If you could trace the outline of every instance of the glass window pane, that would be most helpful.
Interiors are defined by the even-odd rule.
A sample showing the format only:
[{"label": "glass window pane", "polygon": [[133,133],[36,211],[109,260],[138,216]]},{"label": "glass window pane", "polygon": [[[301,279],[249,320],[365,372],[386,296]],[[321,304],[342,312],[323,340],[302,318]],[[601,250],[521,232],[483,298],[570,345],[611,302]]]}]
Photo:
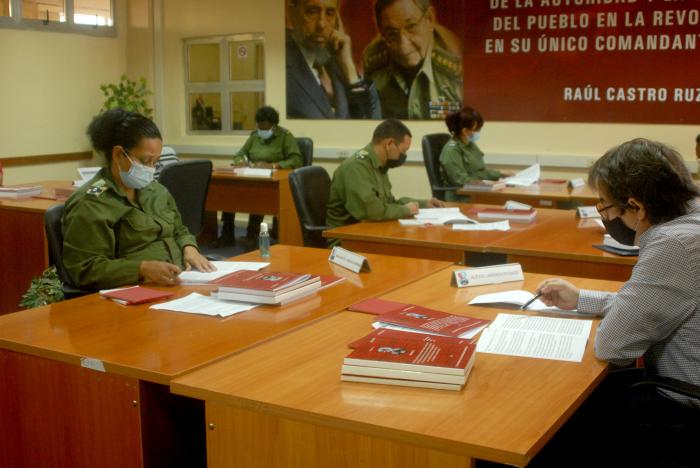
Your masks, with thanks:
[{"label": "glass window pane", "polygon": [[65,4],[64,0],[22,0],[22,17],[26,19],[31,19],[46,20],[58,22],[65,22]]},{"label": "glass window pane", "polygon": [[237,92],[230,95],[231,100],[232,118],[232,130],[252,130],[256,128],[255,118],[255,114],[258,109],[264,105],[264,92]]},{"label": "glass window pane", "polygon": [[192,44],[188,46],[188,60],[189,82],[215,82],[220,80],[220,63],[219,50],[220,46],[217,42],[212,44]]},{"label": "glass window pane", "polygon": [[84,24],[102,26],[113,26],[113,20],[111,0],[74,0],[74,24]]},{"label": "glass window pane", "polygon": [[221,95],[217,93],[189,93],[190,125],[190,130],[221,130]]},{"label": "glass window pane", "polygon": [[262,41],[258,40],[250,40],[246,41],[235,41],[229,42],[230,70],[230,80],[260,80],[264,79],[264,45]]}]

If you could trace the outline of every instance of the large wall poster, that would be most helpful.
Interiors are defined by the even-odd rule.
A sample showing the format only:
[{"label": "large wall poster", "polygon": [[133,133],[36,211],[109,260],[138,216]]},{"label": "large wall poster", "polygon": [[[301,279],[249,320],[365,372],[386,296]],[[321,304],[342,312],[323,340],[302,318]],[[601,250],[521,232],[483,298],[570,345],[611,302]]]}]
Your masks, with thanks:
[{"label": "large wall poster", "polygon": [[700,124],[700,0],[472,0],[465,12],[464,101],[478,109],[491,121],[606,122],[636,123]]},{"label": "large wall poster", "polygon": [[462,68],[465,12],[464,5],[475,0],[378,0],[380,15],[375,20],[375,0],[286,0],[287,7],[286,56],[287,116],[291,118],[322,119],[340,118],[377,119],[393,117],[404,119],[442,119],[447,112],[461,107],[464,86]]}]

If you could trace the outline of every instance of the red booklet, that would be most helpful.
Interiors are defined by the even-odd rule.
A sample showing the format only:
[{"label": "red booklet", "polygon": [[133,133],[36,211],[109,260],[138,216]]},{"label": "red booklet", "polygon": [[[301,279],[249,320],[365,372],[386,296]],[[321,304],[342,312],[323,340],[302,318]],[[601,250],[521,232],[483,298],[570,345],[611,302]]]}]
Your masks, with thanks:
[{"label": "red booklet", "polygon": [[346,279],[345,278],[332,275],[320,275],[321,286],[320,286],[319,290],[327,288],[344,281]]},{"label": "red booklet", "polygon": [[357,345],[353,350],[344,360],[345,365],[383,368],[465,376],[470,368],[475,350],[475,345],[471,340],[448,338],[430,335],[420,335],[420,339],[416,339],[416,335],[408,332],[395,332],[373,336]]},{"label": "red booklet", "polygon": [[173,292],[157,290],[139,286],[101,293],[101,295],[114,301],[126,305],[132,305],[145,303],[155,301],[173,296]]},{"label": "red booklet", "polygon": [[480,329],[486,326],[490,321],[481,319],[452,314],[416,305],[407,304],[402,309],[386,313],[378,316],[377,320],[383,324],[407,328],[425,333],[454,337],[459,337],[466,333],[472,334],[476,329]]},{"label": "red booklet", "polygon": [[374,298],[372,298],[354,304],[347,308],[352,311],[368,313],[378,315],[399,310],[406,306],[406,304],[397,302]]},{"label": "red booklet", "polygon": [[212,281],[210,284],[218,285],[221,292],[240,293],[275,296],[304,286],[316,282],[320,282],[319,276],[307,274],[302,274],[282,272],[240,270]]},{"label": "red booklet", "polygon": [[[369,334],[348,344],[348,347],[353,349],[363,345],[366,342],[378,337],[382,337],[396,339],[401,339],[422,341],[426,336],[426,334],[397,330],[386,328],[380,328],[374,330]],[[439,335],[429,335],[439,342],[443,341],[445,342],[469,340],[466,338],[458,338]]]}]

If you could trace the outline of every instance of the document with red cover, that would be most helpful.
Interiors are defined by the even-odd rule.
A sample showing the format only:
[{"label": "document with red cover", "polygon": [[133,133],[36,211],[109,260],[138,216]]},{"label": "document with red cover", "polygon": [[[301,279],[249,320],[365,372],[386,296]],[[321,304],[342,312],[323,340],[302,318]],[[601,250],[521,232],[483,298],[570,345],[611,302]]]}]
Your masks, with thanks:
[{"label": "document with red cover", "polygon": [[405,370],[419,372],[466,376],[471,365],[476,345],[471,340],[450,338],[428,335],[424,335],[418,340],[409,333],[400,332],[389,335],[374,336],[367,340],[358,344],[344,360],[343,365]]},{"label": "document with red cover", "polygon": [[133,305],[156,301],[173,296],[173,292],[152,289],[141,286],[135,286],[127,288],[102,292],[100,294],[104,297],[125,305]]},{"label": "document with red cover", "polygon": [[321,286],[320,286],[319,290],[327,288],[344,281],[346,278],[332,275],[320,275]]},{"label": "document with red cover", "polygon": [[375,298],[371,298],[354,304],[347,308],[352,311],[368,313],[378,315],[399,310],[406,306],[406,304],[398,302],[391,301]]},{"label": "document with red cover", "polygon": [[[380,328],[374,330],[369,334],[348,344],[348,347],[353,349],[363,345],[367,342],[379,337],[394,339],[415,340],[422,341],[426,335],[425,334],[410,332],[387,328]],[[448,342],[455,340],[462,341],[466,338],[457,338],[439,335],[431,335],[435,340],[439,342],[443,341]]]},{"label": "document with red cover", "polygon": [[378,317],[375,326],[379,328],[386,327],[392,327],[407,331],[463,338],[471,338],[491,321],[452,314],[416,305],[408,304],[401,309],[383,314]]},{"label": "document with red cover", "polygon": [[320,281],[319,277],[315,275],[283,272],[240,270],[210,282],[210,284],[218,285],[221,292],[242,293],[274,296],[291,290],[296,289],[311,283]]}]

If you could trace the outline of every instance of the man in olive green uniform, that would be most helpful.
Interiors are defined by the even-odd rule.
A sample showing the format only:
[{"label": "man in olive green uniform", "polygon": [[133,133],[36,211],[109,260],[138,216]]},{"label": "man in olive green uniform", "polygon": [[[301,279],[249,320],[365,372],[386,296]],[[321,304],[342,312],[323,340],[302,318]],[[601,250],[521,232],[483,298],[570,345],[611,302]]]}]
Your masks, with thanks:
[{"label": "man in olive green uniform", "polygon": [[104,167],[94,178],[76,191],[66,202],[63,223],[64,235],[63,263],[75,286],[95,289],[110,288],[138,282],[141,261],[164,261],[184,269],[183,249],[188,245],[197,246],[196,240],[183,223],[174,200],[165,187],[157,183],[152,183],[137,191],[136,200],[132,202],[115,182],[109,170]]},{"label": "man in olive green uniform", "polygon": [[409,198],[396,199],[391,192],[391,185],[388,175],[388,169],[403,164],[406,158],[406,151],[410,148],[411,134],[407,127],[398,120],[390,119],[383,122],[375,129],[372,142],[341,163],[334,173],[327,207],[326,224],[332,227],[336,227],[363,221],[378,221],[396,219],[409,216],[418,212],[419,207],[434,206],[443,206],[440,200],[420,201]]},{"label": "man in olive green uniform", "polygon": [[[444,147],[440,155],[440,170],[443,186],[461,186],[469,182],[473,182],[481,180],[499,180],[504,174],[497,170],[491,170],[486,167],[484,160],[484,154],[473,140],[469,140],[467,144],[458,137],[453,136]],[[446,201],[450,201],[469,202],[469,197],[457,195],[455,191],[445,191],[445,197]]]},{"label": "man in olive green uniform", "polygon": [[362,55],[366,78],[373,81],[379,93],[383,118],[418,119],[442,118],[447,112],[459,109],[462,104],[463,87],[462,72],[462,52],[459,38],[446,28],[436,23],[435,12],[429,0],[375,0],[375,18],[380,35],[369,44]]}]

